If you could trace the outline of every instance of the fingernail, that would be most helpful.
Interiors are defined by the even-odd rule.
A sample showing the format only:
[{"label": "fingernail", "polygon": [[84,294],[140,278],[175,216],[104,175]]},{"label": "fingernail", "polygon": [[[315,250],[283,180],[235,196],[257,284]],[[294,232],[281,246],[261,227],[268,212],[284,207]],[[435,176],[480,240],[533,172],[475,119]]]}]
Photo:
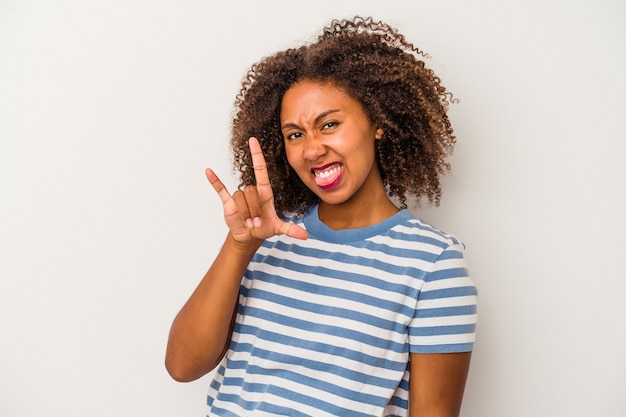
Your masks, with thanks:
[{"label": "fingernail", "polygon": [[256,216],[253,220],[253,223],[255,227],[260,227],[262,222],[261,223],[261,218],[257,217]]},{"label": "fingernail", "polygon": [[247,228],[252,228],[254,227],[252,219],[249,218],[245,220],[245,224]]}]

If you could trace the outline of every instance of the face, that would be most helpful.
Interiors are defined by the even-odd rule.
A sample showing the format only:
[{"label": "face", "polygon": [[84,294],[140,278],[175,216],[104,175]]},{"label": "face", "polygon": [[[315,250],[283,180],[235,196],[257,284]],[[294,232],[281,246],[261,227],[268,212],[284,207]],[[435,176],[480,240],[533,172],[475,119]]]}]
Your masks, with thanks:
[{"label": "face", "polygon": [[322,83],[305,80],[292,85],[284,95],[281,108],[281,127],[284,139],[287,159],[304,184],[310,189],[325,203],[336,205],[377,195],[384,189],[375,158],[375,141],[382,136],[382,130],[376,128],[365,114],[362,105],[356,100],[330,83]]}]

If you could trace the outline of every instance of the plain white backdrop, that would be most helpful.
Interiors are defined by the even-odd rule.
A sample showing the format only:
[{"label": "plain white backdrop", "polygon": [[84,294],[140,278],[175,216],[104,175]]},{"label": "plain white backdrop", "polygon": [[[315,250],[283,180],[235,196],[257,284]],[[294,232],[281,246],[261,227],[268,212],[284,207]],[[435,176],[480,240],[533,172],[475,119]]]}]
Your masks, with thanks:
[{"label": "plain white backdrop", "polygon": [[0,417],[203,416],[208,377],[184,385],[171,380],[162,365],[169,324],[214,258],[225,233],[219,200],[204,178],[204,167],[211,166],[233,186],[228,140],[232,103],[244,72],[260,57],[313,38],[331,18],[367,14],[396,25],[407,38],[432,56],[428,63],[460,101],[450,112],[458,141],[440,207],[412,208],[417,214],[466,241],[472,274],[480,290],[479,329],[462,415],[466,417],[526,417],[530,416],[619,417],[626,415],[624,380],[626,376],[626,269],[624,235],[626,231],[626,129],[623,121],[626,108],[626,4],[618,0],[418,1],[321,0],[314,2],[274,1],[0,0]]}]

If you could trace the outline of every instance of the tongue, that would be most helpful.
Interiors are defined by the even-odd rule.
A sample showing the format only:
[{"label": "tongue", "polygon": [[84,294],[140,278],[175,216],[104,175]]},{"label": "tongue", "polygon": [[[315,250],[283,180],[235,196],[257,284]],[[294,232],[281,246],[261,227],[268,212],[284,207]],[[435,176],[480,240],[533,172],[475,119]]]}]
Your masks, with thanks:
[{"label": "tongue", "polygon": [[329,175],[324,177],[315,176],[315,182],[317,185],[322,187],[327,186],[331,184],[337,180],[340,176],[342,172],[341,170],[337,169]]}]

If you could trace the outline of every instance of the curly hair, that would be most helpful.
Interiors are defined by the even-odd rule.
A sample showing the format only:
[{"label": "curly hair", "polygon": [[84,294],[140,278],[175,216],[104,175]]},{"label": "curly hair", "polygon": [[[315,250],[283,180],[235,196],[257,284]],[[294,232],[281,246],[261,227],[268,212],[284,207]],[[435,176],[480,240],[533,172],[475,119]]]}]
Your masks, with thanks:
[{"label": "curly hair", "polygon": [[253,136],[258,138],[266,160],[277,211],[303,212],[319,199],[299,178],[287,161],[280,121],[281,102],[284,94],[295,83],[302,80],[331,83],[361,103],[365,113],[376,126],[383,129],[383,139],[377,141],[376,157],[388,197],[396,197],[402,207],[406,208],[407,197],[413,197],[418,201],[424,198],[438,206],[441,196],[440,175],[451,169],[447,160],[454,147],[455,137],[446,111],[453,97],[441,84],[440,80],[422,61],[427,55],[407,41],[403,35],[387,24],[367,18],[356,17],[351,20],[333,20],[313,43],[279,52],[264,58],[250,68],[236,97],[231,139],[235,168],[240,173],[240,187],[255,183],[254,172],[248,146],[248,139]]}]

